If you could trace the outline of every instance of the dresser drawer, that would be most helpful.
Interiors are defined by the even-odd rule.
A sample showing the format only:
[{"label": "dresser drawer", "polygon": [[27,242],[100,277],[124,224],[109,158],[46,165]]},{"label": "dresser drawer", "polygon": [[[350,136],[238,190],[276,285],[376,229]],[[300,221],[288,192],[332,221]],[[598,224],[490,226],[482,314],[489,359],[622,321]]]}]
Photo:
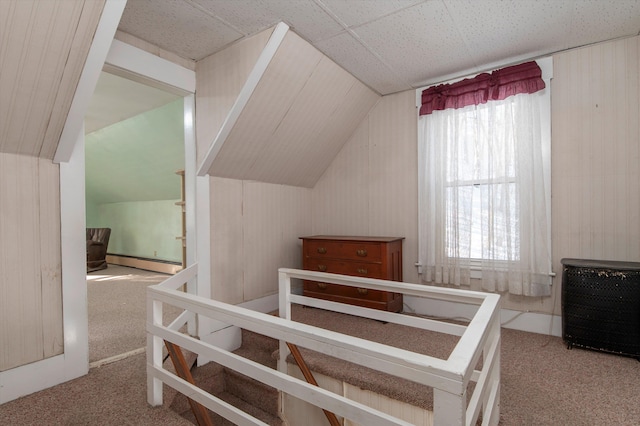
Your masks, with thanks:
[{"label": "dresser drawer", "polygon": [[311,257],[348,259],[364,261],[380,262],[382,258],[382,252],[380,243],[368,242],[352,242],[315,240],[306,242],[304,246],[305,250],[304,257]]},{"label": "dresser drawer", "polygon": [[[396,237],[373,237],[327,236],[320,236],[302,237],[303,243],[303,268],[307,270],[367,278],[402,281],[402,238]],[[337,302],[394,312],[402,311],[403,304],[403,294],[304,280],[303,295]]]},{"label": "dresser drawer", "polygon": [[303,269],[308,270],[346,275],[357,276],[369,278],[382,278],[382,265],[379,263],[371,263],[344,261],[330,259],[316,258],[305,258]]},{"label": "dresser drawer", "polygon": [[333,284],[309,281],[304,281],[304,288],[305,292],[312,292],[317,294],[334,295],[349,298],[384,302],[388,301],[390,297],[390,293],[382,291]]}]

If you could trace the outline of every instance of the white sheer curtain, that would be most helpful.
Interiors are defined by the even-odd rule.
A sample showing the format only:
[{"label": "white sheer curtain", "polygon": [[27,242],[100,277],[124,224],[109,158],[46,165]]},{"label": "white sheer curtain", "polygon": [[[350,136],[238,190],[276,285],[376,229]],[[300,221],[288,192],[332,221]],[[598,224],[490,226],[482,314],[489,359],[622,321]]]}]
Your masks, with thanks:
[{"label": "white sheer curtain", "polygon": [[487,291],[507,291],[514,294],[534,296],[549,295],[551,280],[548,204],[550,200],[548,182],[545,184],[543,148],[540,121],[540,105],[544,98],[540,93],[520,94],[503,99],[457,109],[444,109],[419,118],[419,218],[420,222],[419,251],[423,280],[440,284],[468,285],[473,274],[481,273],[482,288]]}]

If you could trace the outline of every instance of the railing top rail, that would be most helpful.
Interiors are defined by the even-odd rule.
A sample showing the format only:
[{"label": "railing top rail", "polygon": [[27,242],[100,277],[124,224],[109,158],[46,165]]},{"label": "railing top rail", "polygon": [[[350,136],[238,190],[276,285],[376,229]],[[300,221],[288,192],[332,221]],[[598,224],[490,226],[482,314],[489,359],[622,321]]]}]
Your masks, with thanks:
[{"label": "railing top rail", "polygon": [[[169,328],[162,325],[161,302],[185,309],[179,321],[191,315],[199,314],[221,322],[287,342],[425,385],[438,390],[439,398],[446,394],[447,407],[450,401],[449,396],[460,399],[453,404],[464,410],[460,418],[468,424],[475,422],[483,396],[474,392],[470,405],[465,403],[465,392],[469,380],[477,380],[476,392],[489,388],[491,407],[487,414],[493,419],[492,410],[499,409],[495,403],[499,390],[499,374],[495,380],[494,370],[499,367],[499,358],[495,354],[500,344],[499,312],[500,295],[453,289],[285,268],[279,269],[281,315],[288,318],[281,318],[176,290],[197,275],[199,267],[195,264],[157,285],[147,287],[148,306],[153,308],[148,315],[147,330],[155,336],[174,341],[193,351],[206,354],[212,359],[226,360],[239,371],[253,364],[237,359],[223,350],[175,332],[173,323]],[[297,322],[290,320],[291,303],[311,304],[322,308],[339,311],[344,308],[323,300],[314,301],[290,293],[291,278],[304,279],[399,293],[420,297],[474,305],[478,308],[471,322],[466,326],[434,327],[435,331],[461,336],[447,360],[413,352]],[[347,413],[362,424],[406,424],[383,413],[374,414],[352,402],[335,400],[333,394],[325,400],[318,397],[318,390],[312,387],[306,400],[320,406],[335,407],[333,411]],[[261,376],[260,380],[280,389],[296,388],[296,392],[306,392],[306,384],[289,383],[289,376],[276,374],[270,369],[255,366],[255,374]],[[400,314],[394,314],[393,321],[429,330],[432,320],[409,319]],[[359,308],[356,315],[389,321],[385,313],[371,313],[371,309]],[[489,355],[484,357],[485,364],[478,379],[474,368],[483,351],[489,346]],[[161,348],[153,345],[153,369],[161,365]],[[434,419],[448,424],[448,417],[441,402]],[[150,401],[160,404],[161,392],[148,396]],[[285,348],[281,354],[281,362],[287,353]],[[159,378],[166,378],[159,369]],[[159,387],[154,383],[154,393]]]},{"label": "railing top rail", "polygon": [[169,290],[156,286],[149,286],[148,293],[152,298],[209,317],[213,317],[226,323],[280,340],[286,341],[329,355],[337,357],[413,381],[419,382],[432,386],[445,387],[456,393],[459,389],[459,384],[466,372],[452,370],[451,363],[445,360],[354,337],[270,315],[185,293]]},{"label": "railing top rail", "polygon": [[426,297],[434,299],[452,301],[460,303],[479,305],[483,303],[485,299],[499,295],[468,290],[453,289],[416,284],[353,276],[349,276],[316,271],[302,270],[287,268],[280,268],[278,273],[283,273],[292,278],[304,279],[339,284],[354,287],[359,287],[377,290],[390,291],[421,297]]},{"label": "railing top rail", "polygon": [[374,279],[312,271],[284,268],[280,268],[278,272],[288,278],[310,279],[316,281],[401,293],[420,297],[478,305],[478,309],[472,320],[467,326],[456,346],[447,360],[446,370],[458,372],[463,376],[465,381],[468,380],[480,355],[482,346],[488,337],[491,324],[499,318],[500,295],[496,294],[457,289],[453,289]]}]

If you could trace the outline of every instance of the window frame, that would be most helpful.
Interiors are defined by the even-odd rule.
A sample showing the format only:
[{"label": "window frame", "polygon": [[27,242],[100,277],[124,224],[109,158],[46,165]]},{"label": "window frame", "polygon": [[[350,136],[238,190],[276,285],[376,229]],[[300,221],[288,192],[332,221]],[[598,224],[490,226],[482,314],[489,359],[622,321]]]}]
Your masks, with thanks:
[{"label": "window frame", "polygon": [[[540,115],[543,170],[546,199],[547,216],[549,220],[546,237],[548,246],[550,251],[548,270],[552,271],[551,259],[553,258],[552,254],[551,235],[552,220],[551,211],[551,201],[552,197],[551,190],[551,84],[553,77],[553,61],[552,57],[535,59],[542,72],[542,78],[545,83],[545,89],[540,92],[542,97]],[[489,260],[499,265],[501,261],[493,259],[473,258],[458,258],[468,262],[470,272],[472,279],[482,279],[482,261]],[[420,88],[416,89],[416,103],[418,118],[417,125],[419,128],[419,111],[421,104],[422,91],[429,86],[425,86]],[[472,77],[477,73],[471,75],[467,75],[447,81],[439,82],[436,84],[454,83],[461,80]],[[474,180],[465,181],[465,184],[474,185],[476,181],[485,184],[480,181],[487,181],[487,184],[492,184],[493,179],[478,179]],[[419,260],[416,264],[419,274],[422,274],[422,265]],[[422,235],[420,221],[418,221],[418,235]],[[446,185],[449,186],[465,186],[458,183]],[[419,169],[418,178],[424,173]],[[419,259],[422,259],[422,253],[419,253]],[[504,260],[505,264],[510,260]]]}]

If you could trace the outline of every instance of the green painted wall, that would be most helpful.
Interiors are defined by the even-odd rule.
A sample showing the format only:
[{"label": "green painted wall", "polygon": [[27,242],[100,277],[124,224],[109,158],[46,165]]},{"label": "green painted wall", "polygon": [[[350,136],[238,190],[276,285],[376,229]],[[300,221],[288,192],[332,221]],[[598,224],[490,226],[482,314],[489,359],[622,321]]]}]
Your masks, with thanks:
[{"label": "green painted wall", "polygon": [[117,202],[180,199],[180,178],[174,173],[180,169],[184,169],[184,127],[183,100],[179,99],[164,106],[141,114],[88,134],[85,138],[85,169],[87,198],[93,200],[97,205]]},{"label": "green painted wall", "polygon": [[101,227],[108,227],[112,229],[108,249],[109,254],[117,254],[154,259],[181,262],[182,258],[182,248],[180,240],[175,239],[182,234],[181,208],[175,205],[176,200],[160,200],[158,201],[149,201],[114,203],[102,204],[98,206],[96,222]]},{"label": "green painted wall", "polygon": [[174,204],[181,196],[181,178],[174,172],[184,168],[184,133],[183,100],[179,99],[163,106],[85,135],[86,217],[87,227],[110,227],[112,231],[108,249],[108,253],[179,262],[183,259],[181,241],[174,239],[182,232],[181,209]]},{"label": "green painted wall", "polygon": [[86,227],[91,228],[104,227],[100,223],[99,219],[98,210],[98,205],[94,201],[87,198],[86,201]]}]

